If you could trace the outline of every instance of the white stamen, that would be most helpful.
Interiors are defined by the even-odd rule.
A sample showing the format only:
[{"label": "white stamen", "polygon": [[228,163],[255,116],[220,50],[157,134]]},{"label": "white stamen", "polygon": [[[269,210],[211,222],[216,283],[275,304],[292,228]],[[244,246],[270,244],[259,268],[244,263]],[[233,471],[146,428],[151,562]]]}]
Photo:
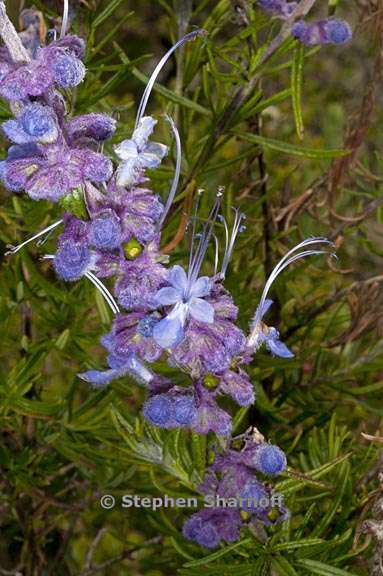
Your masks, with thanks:
[{"label": "white stamen", "polygon": [[64,0],[64,7],[62,21],[61,31],[60,35],[60,39],[64,38],[66,34],[68,25],[69,9],[69,0]]},{"label": "white stamen", "polygon": [[140,102],[136,118],[135,129],[138,127],[139,122],[144,115],[145,111],[152,89],[161,70],[175,50],[187,42],[196,38],[196,37],[206,35],[206,31],[202,29],[198,29],[194,31],[187,34],[182,38],[164,55],[155,68],[147,84]]},{"label": "white stamen", "polygon": [[106,301],[109,305],[114,314],[119,314],[120,312],[119,308],[113,296],[102,282],[91,272],[87,271],[85,275],[94,285],[100,292],[104,297]]},{"label": "white stamen", "polygon": [[217,237],[214,233],[213,236],[213,238],[215,242],[215,256],[214,273],[214,277],[217,273],[219,260],[219,242]]},{"label": "white stamen", "polygon": [[198,217],[197,217],[200,201],[201,196],[204,191],[202,188],[197,190],[197,197],[195,203],[194,214],[192,220],[192,227],[190,245],[189,254],[188,269],[190,271],[194,255],[194,246],[195,238],[197,237],[196,232],[196,225]]},{"label": "white stamen", "polygon": [[195,254],[193,254],[193,259],[188,271],[188,283],[191,287],[196,280],[197,280],[208,246],[212,233],[213,228],[217,218],[221,203],[223,191],[220,188],[216,196],[216,200],[207,220],[204,225]]},{"label": "white stamen", "polygon": [[174,122],[170,116],[166,115],[166,119],[170,124],[175,138],[176,146],[176,165],[175,172],[173,180],[162,216],[159,222],[158,221],[157,229],[160,229],[163,223],[164,222],[172,204],[176,193],[179,181],[181,169],[181,158],[182,154],[181,143],[179,133],[177,128]]},{"label": "white stamen", "polygon": [[25,241],[19,245],[15,247],[10,245],[6,245],[9,250],[3,254],[6,256],[17,253],[20,250],[25,246],[30,243],[44,235],[49,233],[63,222],[62,218],[61,220],[57,221],[35,235]]},{"label": "white stamen", "polygon": [[226,221],[224,219],[226,238],[226,248],[222,264],[221,275],[224,279],[226,272],[227,268],[234,248],[235,242],[237,236],[240,231],[241,223],[245,218],[244,214],[240,212],[238,208],[232,208],[235,212],[235,217],[231,236],[228,242],[228,233]]}]

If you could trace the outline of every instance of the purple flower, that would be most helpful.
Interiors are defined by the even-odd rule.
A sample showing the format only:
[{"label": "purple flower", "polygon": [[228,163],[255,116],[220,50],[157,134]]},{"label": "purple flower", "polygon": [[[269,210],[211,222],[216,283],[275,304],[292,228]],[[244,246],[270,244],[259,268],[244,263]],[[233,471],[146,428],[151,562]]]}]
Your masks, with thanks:
[{"label": "purple flower", "polygon": [[83,57],[85,46],[81,39],[73,36],[68,36],[37,51],[35,59],[26,64],[8,64],[8,70],[4,69],[0,82],[0,95],[9,100],[25,100],[30,97],[36,97],[43,96],[55,85],[66,88],[76,87],[85,78],[85,68],[80,59]]},{"label": "purple flower", "polygon": [[57,118],[51,108],[36,103],[25,106],[16,120],[8,120],[2,124],[2,128],[7,137],[13,142],[20,145],[38,142],[48,144],[55,142],[58,136]]},{"label": "purple flower", "polygon": [[311,23],[307,23],[303,20],[297,21],[292,28],[292,35],[302,43],[308,46],[313,46],[323,44],[332,44],[341,45],[350,41],[352,37],[352,32],[348,23],[342,20],[336,19],[324,19]]},{"label": "purple flower", "polygon": [[278,446],[266,443],[262,443],[255,448],[251,453],[251,458],[247,457],[247,465],[252,467],[265,474],[272,475],[277,475],[281,473],[285,470],[287,462],[285,454]]},{"label": "purple flower", "polygon": [[306,249],[300,252],[301,249],[313,245],[319,245],[323,244],[333,246],[331,242],[325,238],[319,237],[312,237],[303,241],[286,253],[284,257],[280,260],[271,273],[266,283],[258,306],[251,323],[251,331],[247,343],[248,349],[255,352],[264,344],[273,355],[285,358],[292,358],[294,355],[283,342],[280,341],[279,332],[273,327],[269,327],[263,323],[262,319],[269,309],[273,302],[267,298],[268,293],[273,283],[281,272],[291,264],[300,259],[308,256],[319,255],[325,255],[334,256],[334,254],[322,249]]},{"label": "purple flower", "polygon": [[84,373],[78,374],[79,378],[91,384],[95,387],[103,387],[107,385],[115,379],[128,375],[137,381],[140,385],[147,386],[153,381],[154,377],[153,373],[144,365],[144,363],[132,355],[122,359],[120,358],[109,357],[109,361],[110,369],[102,371],[96,370],[90,370]]},{"label": "purple flower", "polygon": [[248,406],[254,403],[255,399],[254,388],[247,375],[242,369],[238,369],[238,371],[228,370],[218,377],[220,377],[220,381],[218,391],[230,396],[241,406]]},{"label": "purple flower", "polygon": [[214,398],[214,394],[210,393],[199,383],[197,387],[198,405],[197,419],[193,426],[194,431],[200,434],[206,434],[211,431],[216,433],[218,435],[227,436],[230,434],[232,425],[230,415],[218,406]]},{"label": "purple flower", "polygon": [[106,195],[92,203],[92,216],[96,215],[104,210],[112,210],[121,222],[121,239],[123,243],[129,242],[132,238],[136,238],[142,245],[152,241],[157,237],[156,225],[160,218],[163,212],[163,205],[159,196],[146,189],[138,188],[130,188],[129,191],[117,186],[114,178],[109,181]]},{"label": "purple flower", "polygon": [[258,512],[264,512],[264,510],[269,508],[269,499],[268,494],[263,484],[255,479],[250,479],[245,485],[239,492],[239,498],[243,499],[242,508],[247,511]]},{"label": "purple flower", "polygon": [[157,121],[149,116],[141,118],[130,140],[125,140],[115,147],[115,152],[122,162],[119,166],[117,172],[117,185],[123,187],[128,187],[141,182],[143,173],[146,169],[158,167],[163,157],[167,154],[168,148],[162,144],[148,141]]},{"label": "purple flower", "polygon": [[155,308],[155,302],[154,297],[158,290],[166,283],[168,275],[168,271],[159,260],[161,260],[156,243],[152,241],[143,251],[138,257],[131,261],[126,261],[122,264],[121,271],[121,276],[117,282],[115,288],[115,293],[118,300],[122,307],[128,310],[133,309],[147,311]]},{"label": "purple flower", "polygon": [[156,343],[152,337],[148,327],[148,323],[154,323],[159,320],[154,316],[148,316],[142,312],[136,312],[129,314],[121,314],[117,316],[113,322],[111,331],[107,335],[102,338],[102,343],[111,355],[125,358],[134,355],[150,363],[158,360],[161,356],[163,351]]},{"label": "purple flower", "polygon": [[210,291],[210,281],[207,276],[196,279],[190,275],[188,277],[181,266],[176,265],[171,270],[169,276],[169,282],[172,286],[162,288],[156,293],[155,298],[158,306],[165,306],[174,305],[171,311],[155,326],[153,334],[154,338],[158,344],[164,348],[172,348],[178,344],[184,337],[184,328],[186,320],[189,316],[200,322],[211,324],[214,320],[214,310],[213,306],[203,299]]},{"label": "purple flower", "polygon": [[87,247],[87,246],[82,243],[69,240],[65,240],[61,245],[57,251],[54,260],[54,268],[59,277],[66,281],[75,281],[85,274],[91,263],[91,253]]},{"label": "purple flower", "polygon": [[298,5],[298,2],[289,2],[285,0],[258,0],[258,4],[260,8],[269,13],[282,19],[286,19],[290,17]]},{"label": "purple flower", "polygon": [[145,402],[143,409],[144,418],[154,425],[164,428],[170,428],[189,427],[193,425],[197,417],[197,409],[195,397],[193,392],[181,387],[174,386],[169,391],[153,395]]},{"label": "purple flower", "polygon": [[97,113],[91,113],[85,115],[77,116],[68,121],[65,126],[66,138],[73,145],[77,145],[87,143],[89,140],[97,142],[102,142],[110,138],[114,133],[116,129],[116,121],[112,118],[106,115]]},{"label": "purple flower", "polygon": [[62,139],[54,143],[45,146],[39,145],[35,148],[31,148],[28,155],[20,158],[23,154],[27,154],[27,150],[23,148],[9,155],[2,168],[2,178],[6,187],[13,191],[25,190],[31,198],[38,200],[45,199],[56,201],[89,180],[96,183],[101,183],[109,179],[112,174],[112,165],[109,159],[100,153],[84,149],[70,149]]},{"label": "purple flower", "polygon": [[214,319],[214,323],[210,324],[205,322],[201,322],[191,319],[184,333],[184,338],[178,345],[173,348],[169,357],[169,364],[180,366],[188,370],[193,378],[198,378],[207,373],[212,373],[219,374],[229,369],[233,358],[237,356],[245,349],[246,339],[242,331],[230,321],[218,315],[215,301],[211,300],[208,302],[212,305],[215,312]]},{"label": "purple flower", "polygon": [[153,396],[146,401],[143,408],[143,414],[145,419],[156,426],[163,428],[169,428],[172,426],[173,414],[173,407],[171,399],[166,393]]},{"label": "purple flower", "polygon": [[90,225],[90,242],[97,248],[101,250],[113,250],[119,248],[121,243],[122,233],[120,221],[113,212],[107,211],[92,219]]},{"label": "purple flower", "polygon": [[234,509],[206,508],[192,515],[184,524],[182,532],[184,537],[197,543],[201,546],[211,549],[217,547],[222,540],[228,543],[238,540],[240,536],[240,530],[242,522],[239,511]]}]

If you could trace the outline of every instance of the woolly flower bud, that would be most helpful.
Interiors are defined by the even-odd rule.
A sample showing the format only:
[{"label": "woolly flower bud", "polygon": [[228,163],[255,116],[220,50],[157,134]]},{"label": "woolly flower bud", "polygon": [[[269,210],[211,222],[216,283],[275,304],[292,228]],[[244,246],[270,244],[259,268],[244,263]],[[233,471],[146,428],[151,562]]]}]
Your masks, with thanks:
[{"label": "woolly flower bud", "polygon": [[274,475],[278,475],[284,471],[287,463],[285,454],[278,446],[266,443],[258,446],[250,463],[259,471],[265,474]]},{"label": "woolly flower bud", "polygon": [[146,420],[155,425],[164,428],[168,427],[172,419],[173,413],[173,408],[172,403],[169,397],[165,394],[159,394],[148,399],[145,403],[143,407],[143,414]]},{"label": "woolly flower bud", "polygon": [[86,70],[84,64],[76,57],[69,54],[61,54],[53,61],[53,72],[56,83],[63,88],[71,88],[76,86],[82,82],[85,76]]},{"label": "woolly flower bud", "polygon": [[43,136],[53,135],[57,135],[56,122],[51,109],[38,103],[34,103],[25,107],[19,119],[21,125],[23,129],[28,135],[40,140]]},{"label": "woolly flower bud", "polygon": [[114,133],[116,129],[116,121],[112,118],[104,114],[94,113],[84,115],[75,117],[67,123],[66,128],[67,136],[71,141],[79,139],[87,138],[95,140],[99,142],[109,139]]},{"label": "woolly flower bud", "polygon": [[330,39],[333,43],[338,45],[346,43],[351,40],[352,36],[352,32],[350,27],[347,22],[340,20],[330,20],[327,25],[327,31]]},{"label": "woolly flower bud", "polygon": [[197,410],[195,402],[194,397],[190,395],[182,395],[175,398],[174,403],[174,417],[177,423],[182,426],[187,426],[192,424],[195,419],[197,415]]},{"label": "woolly flower bud", "polygon": [[76,281],[84,274],[91,260],[91,254],[87,246],[81,243],[67,240],[60,247],[57,251],[53,262],[55,270],[59,277],[66,281]]},{"label": "woolly flower bud", "polygon": [[295,23],[292,28],[292,35],[302,43],[308,46],[311,46],[325,44],[334,44],[339,45],[344,44],[351,40],[352,36],[352,32],[350,27],[347,22],[337,19],[325,19],[323,20],[319,20],[311,24],[306,23],[303,19]]},{"label": "woolly flower bud", "polygon": [[152,316],[147,316],[142,319],[139,322],[137,326],[137,332],[141,335],[147,338],[151,337],[153,334],[153,329],[155,325],[158,321],[158,319]]},{"label": "woolly flower bud", "polygon": [[242,503],[242,509],[249,511],[256,511],[258,512],[263,510],[267,507],[268,497],[267,493],[261,483],[255,480],[249,480],[246,484],[240,493],[240,498],[244,500]]},{"label": "woolly flower bud", "polygon": [[198,534],[196,534],[195,539],[198,544],[206,548],[216,548],[220,542],[220,538],[218,533],[214,525],[210,522],[206,522],[201,528]]},{"label": "woolly flower bud", "polygon": [[93,245],[100,249],[108,249],[112,250],[118,248],[121,242],[121,227],[117,218],[113,215],[107,215],[98,217],[92,220],[90,228],[90,238]]},{"label": "woolly flower bud", "polygon": [[183,536],[189,540],[193,540],[205,548],[213,548],[217,547],[220,541],[220,537],[216,528],[213,523],[204,517],[204,513],[198,512],[190,517],[185,523],[183,527]]}]

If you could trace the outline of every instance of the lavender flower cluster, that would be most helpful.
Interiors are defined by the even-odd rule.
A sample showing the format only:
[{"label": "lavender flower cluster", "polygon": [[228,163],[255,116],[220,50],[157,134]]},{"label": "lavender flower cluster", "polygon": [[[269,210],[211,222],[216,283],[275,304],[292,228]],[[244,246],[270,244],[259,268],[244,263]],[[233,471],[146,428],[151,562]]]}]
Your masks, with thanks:
[{"label": "lavender flower cluster", "polygon": [[[292,26],[291,31],[292,35],[303,44],[307,46],[313,46],[327,44],[341,45],[350,41],[352,37],[352,32],[350,26],[346,21],[332,17],[314,21],[309,23],[302,19],[295,21]],[[294,17],[294,12],[299,6],[299,2],[283,0],[258,0],[258,4],[260,8],[271,15],[283,20],[288,20]]]},{"label": "lavender flower cluster", "polygon": [[[306,256],[331,254],[331,243],[323,237],[308,238],[287,252],[268,278],[247,335],[237,324],[238,309],[223,284],[237,236],[244,230],[244,215],[235,207],[232,228],[220,213],[223,191],[219,188],[207,219],[202,220],[199,211],[199,193],[190,223],[190,252],[187,266],[169,265],[169,258],[161,252],[161,231],[177,190],[181,163],[181,142],[174,122],[168,118],[176,144],[176,170],[166,203],[149,188],[147,171],[158,167],[168,152],[168,146],[150,140],[157,121],[144,113],[151,91],[161,68],[179,46],[204,34],[201,30],[193,31],[177,42],[159,62],[144,91],[131,137],[114,146],[113,160],[100,151],[103,143],[112,137],[116,129],[116,120],[104,114],[92,113],[72,117],[68,114],[65,95],[83,81],[86,71],[83,61],[86,46],[79,37],[66,35],[64,24],[61,37],[50,44],[33,50],[26,45],[27,61],[13,61],[11,52],[5,47],[0,52],[0,95],[9,101],[15,117],[1,125],[11,144],[6,159],[0,163],[0,175],[5,187],[16,193],[24,191],[34,200],[46,199],[60,204],[65,211],[62,218],[17,247],[11,247],[10,254],[62,225],[55,254],[46,254],[60,280],[71,282],[86,278],[101,292],[115,315],[111,330],[101,341],[108,354],[106,370],[88,370],[78,376],[96,387],[106,386],[114,379],[129,375],[148,390],[142,413],[147,422],[164,429],[186,428],[200,434],[214,433],[227,440],[226,453],[216,452],[214,462],[208,470],[200,492],[228,496],[270,494],[270,489],[256,477],[256,473],[275,475],[285,470],[286,458],[279,448],[247,435],[240,451],[230,448],[231,415],[218,404],[222,396],[229,396],[238,406],[247,407],[255,402],[254,388],[245,369],[263,344],[274,357],[291,358],[294,353],[281,341],[278,329],[265,325],[264,318],[273,302],[267,297],[272,284],[287,266]],[[184,536],[208,548],[238,539],[241,525],[258,520],[269,524],[271,510],[256,507],[249,510],[201,511],[191,517],[184,526]],[[225,233],[225,247],[221,256],[216,242],[215,269],[211,276],[201,274],[206,255],[217,226]],[[185,379],[181,386],[155,372],[150,365],[160,360],[181,371]],[[293,3],[265,2],[261,6],[274,13],[290,15]],[[101,280],[114,277],[113,295]],[[277,518],[284,519],[287,511],[280,509]]]},{"label": "lavender flower cluster", "polygon": [[[279,447],[265,442],[262,435],[256,429],[247,431],[242,437],[234,438],[223,449],[213,448],[213,462],[207,469],[203,483],[197,487],[200,494],[213,496],[217,499],[223,499],[227,506],[211,508],[204,508],[190,517],[183,526],[183,536],[206,548],[216,548],[221,542],[230,543],[239,540],[241,528],[247,526],[250,530],[255,524],[271,525],[284,520],[288,517],[288,511],[276,496],[269,484],[262,481],[259,476],[274,477],[282,473],[286,467],[286,456]],[[241,446],[234,447],[239,441]]]}]

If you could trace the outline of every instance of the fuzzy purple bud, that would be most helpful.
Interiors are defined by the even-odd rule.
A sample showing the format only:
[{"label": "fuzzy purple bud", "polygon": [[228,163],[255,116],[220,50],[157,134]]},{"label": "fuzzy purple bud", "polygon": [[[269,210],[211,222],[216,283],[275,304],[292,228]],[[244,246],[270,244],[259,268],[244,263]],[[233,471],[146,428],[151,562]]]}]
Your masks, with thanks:
[{"label": "fuzzy purple bud", "polygon": [[93,113],[75,117],[66,124],[66,132],[68,139],[72,142],[80,140],[89,139],[101,142],[110,138],[114,133],[116,129],[116,121],[107,115],[95,113]]},{"label": "fuzzy purple bud", "polygon": [[173,416],[173,406],[170,398],[165,394],[158,394],[148,399],[145,403],[143,407],[143,414],[146,420],[155,425],[159,427],[166,428],[171,424]]},{"label": "fuzzy purple bud", "polygon": [[64,88],[73,88],[82,82],[85,76],[86,70],[84,64],[77,58],[70,54],[64,53],[58,55],[53,62],[53,73],[55,81],[58,85]]},{"label": "fuzzy purple bud", "polygon": [[93,219],[90,226],[90,242],[96,247],[102,250],[112,250],[118,248],[121,242],[121,227],[119,221],[115,215],[111,214],[105,214]]},{"label": "fuzzy purple bud", "polygon": [[91,254],[86,245],[69,240],[63,242],[57,251],[53,262],[55,270],[59,277],[66,281],[76,281],[84,274],[91,261]]},{"label": "fuzzy purple bud", "polygon": [[285,470],[287,463],[286,457],[283,451],[278,446],[266,443],[258,446],[254,452],[251,459],[248,463],[249,466],[252,466],[259,471],[265,474],[272,475],[277,475],[281,473]]},{"label": "fuzzy purple bud", "polygon": [[295,23],[292,28],[292,35],[302,43],[308,46],[312,46],[324,44],[332,44],[341,45],[350,41],[352,37],[352,32],[350,27],[347,22],[337,19],[325,19],[310,23],[306,23],[303,19]]}]

